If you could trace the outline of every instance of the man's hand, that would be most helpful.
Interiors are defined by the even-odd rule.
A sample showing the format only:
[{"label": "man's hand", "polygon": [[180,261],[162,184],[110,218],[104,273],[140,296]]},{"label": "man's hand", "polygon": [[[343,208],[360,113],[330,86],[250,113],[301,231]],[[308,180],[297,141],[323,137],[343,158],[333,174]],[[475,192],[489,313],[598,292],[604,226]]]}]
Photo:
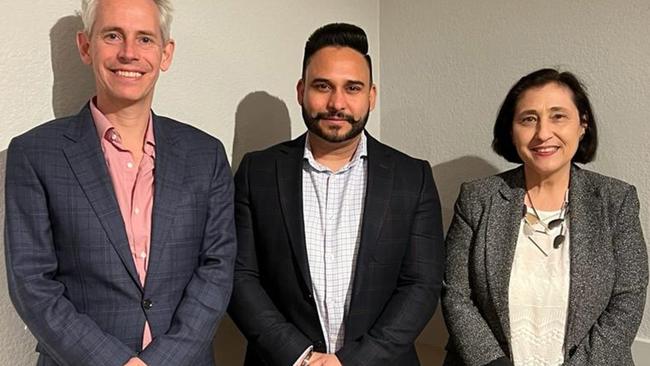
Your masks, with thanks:
[{"label": "man's hand", "polygon": [[314,352],[311,357],[308,364],[310,366],[343,366],[338,359],[335,354],[327,354]]},{"label": "man's hand", "polygon": [[140,359],[136,357],[134,357],[130,359],[124,366],[147,366],[147,364]]}]

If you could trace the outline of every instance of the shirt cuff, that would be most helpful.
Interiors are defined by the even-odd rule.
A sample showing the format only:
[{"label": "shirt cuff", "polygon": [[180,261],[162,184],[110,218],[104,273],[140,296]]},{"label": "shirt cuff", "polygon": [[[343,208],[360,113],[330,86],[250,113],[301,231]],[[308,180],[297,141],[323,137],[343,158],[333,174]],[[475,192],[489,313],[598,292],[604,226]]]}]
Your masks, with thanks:
[{"label": "shirt cuff", "polygon": [[313,351],[313,345],[311,346],[309,346],[301,355],[293,365],[294,366],[301,366],[304,360],[307,356],[309,353]]}]

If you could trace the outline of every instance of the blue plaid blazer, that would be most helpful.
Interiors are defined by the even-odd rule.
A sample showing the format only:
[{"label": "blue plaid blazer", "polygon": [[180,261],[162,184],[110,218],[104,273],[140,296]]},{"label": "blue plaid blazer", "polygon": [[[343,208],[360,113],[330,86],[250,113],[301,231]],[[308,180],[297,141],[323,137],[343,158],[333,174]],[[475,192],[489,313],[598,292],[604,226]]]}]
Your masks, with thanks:
[{"label": "blue plaid blazer", "polygon": [[[155,186],[149,269],[144,287],[140,284],[131,255],[123,222],[89,108],[85,106],[78,115],[49,122],[13,139],[8,149],[6,176],[6,258],[10,296],[18,312],[38,341],[39,365],[122,365],[136,355],[150,365],[213,365],[212,338],[218,322],[226,309],[231,294],[234,257],[236,253],[232,182],[229,165],[222,144],[214,138],[194,128],[170,119],[153,115],[153,125],[156,141]],[[140,350],[145,319],[149,322],[154,340],[145,350]]]}]

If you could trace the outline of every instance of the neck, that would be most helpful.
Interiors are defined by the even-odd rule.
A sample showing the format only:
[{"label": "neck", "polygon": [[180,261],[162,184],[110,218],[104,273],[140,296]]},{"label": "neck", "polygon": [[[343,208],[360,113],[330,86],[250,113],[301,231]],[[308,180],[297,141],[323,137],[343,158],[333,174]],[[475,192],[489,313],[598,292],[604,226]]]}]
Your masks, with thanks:
[{"label": "neck", "polygon": [[526,189],[529,195],[526,198],[526,204],[531,206],[530,198],[534,202],[534,206],[539,210],[550,211],[560,210],[564,203],[565,195],[570,183],[570,171],[571,167],[569,164],[566,168],[547,176],[543,176],[524,166],[524,171],[526,183]]},{"label": "neck", "polygon": [[351,160],[358,146],[361,139],[361,134],[349,140],[334,143],[327,141],[309,131],[308,136],[312,154],[317,161],[333,171],[337,171]]},{"label": "neck", "polygon": [[132,103],[122,103],[119,101],[114,101],[108,98],[102,98],[98,95],[96,101],[97,107],[111,123],[113,127],[117,130],[122,140],[122,144],[133,153],[137,155],[142,151],[145,135],[149,121],[151,104],[150,102]]}]

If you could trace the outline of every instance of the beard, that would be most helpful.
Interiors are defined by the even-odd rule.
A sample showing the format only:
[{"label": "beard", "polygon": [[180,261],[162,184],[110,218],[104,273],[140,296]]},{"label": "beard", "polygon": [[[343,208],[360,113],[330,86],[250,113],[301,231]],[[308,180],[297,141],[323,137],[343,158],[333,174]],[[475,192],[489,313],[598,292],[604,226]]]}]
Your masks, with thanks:
[{"label": "beard", "polygon": [[[302,116],[308,131],[328,142],[333,143],[337,143],[347,141],[356,137],[363,131],[369,118],[370,108],[360,119],[355,120],[353,116],[342,112],[321,112],[317,113],[312,117],[303,105],[302,107]],[[351,125],[351,129],[346,133],[342,135],[338,135],[339,127],[325,128],[319,125],[319,122],[323,119],[341,119],[346,121]]]}]

